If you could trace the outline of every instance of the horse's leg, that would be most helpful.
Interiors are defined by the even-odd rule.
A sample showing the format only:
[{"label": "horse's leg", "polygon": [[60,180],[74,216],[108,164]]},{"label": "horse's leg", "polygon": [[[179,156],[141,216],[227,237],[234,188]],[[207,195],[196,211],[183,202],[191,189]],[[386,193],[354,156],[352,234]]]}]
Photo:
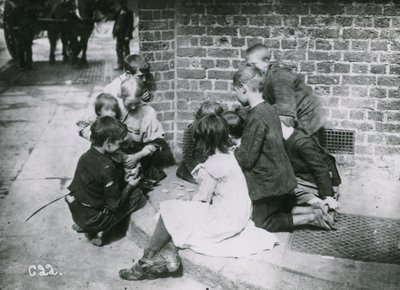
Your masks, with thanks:
[{"label": "horse's leg", "polygon": [[94,27],[94,25],[92,24],[87,24],[81,36],[81,43],[82,53],[81,62],[83,65],[87,65],[88,64],[86,56],[86,53],[89,39],[91,34]]},{"label": "horse's leg", "polygon": [[27,69],[31,70],[33,68],[32,66],[33,62],[32,57],[32,48],[34,35],[34,31],[28,31],[27,34],[26,45],[25,49],[26,57],[26,65]]},{"label": "horse's leg", "polygon": [[69,60],[69,56],[67,51],[68,41],[68,33],[65,28],[62,28],[61,31],[62,49],[63,60],[64,62],[68,62]]},{"label": "horse's leg", "polygon": [[57,29],[53,26],[51,26],[48,30],[48,37],[50,45],[49,63],[52,64],[56,63],[55,58],[55,53],[57,42]]},{"label": "horse's leg", "polygon": [[81,62],[82,65],[86,65],[88,64],[86,54],[87,49],[88,39],[87,35],[82,35],[81,40],[81,47],[82,51]]}]

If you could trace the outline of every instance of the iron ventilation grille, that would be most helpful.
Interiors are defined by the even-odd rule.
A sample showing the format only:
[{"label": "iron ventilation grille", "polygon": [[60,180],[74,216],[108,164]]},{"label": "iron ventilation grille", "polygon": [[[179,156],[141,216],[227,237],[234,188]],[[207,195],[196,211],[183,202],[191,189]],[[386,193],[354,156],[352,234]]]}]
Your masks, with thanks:
[{"label": "iron ventilation grille", "polygon": [[341,258],[371,262],[396,264],[400,266],[400,252],[398,249],[398,243],[400,239],[400,220],[378,218],[338,213],[336,216],[337,222],[335,225],[338,230],[326,231],[319,231],[305,228],[297,230],[291,235],[291,250],[301,252]]},{"label": "iron ventilation grille", "polygon": [[354,131],[334,129],[322,129],[318,134],[318,138],[321,145],[326,150],[331,153],[344,154],[354,154]]}]

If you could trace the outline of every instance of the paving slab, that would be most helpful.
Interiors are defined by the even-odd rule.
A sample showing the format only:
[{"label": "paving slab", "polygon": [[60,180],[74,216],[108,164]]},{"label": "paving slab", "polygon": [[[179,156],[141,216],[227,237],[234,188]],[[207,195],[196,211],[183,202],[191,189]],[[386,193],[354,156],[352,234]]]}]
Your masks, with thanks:
[{"label": "paving slab", "polygon": [[33,150],[17,179],[21,180],[26,179],[40,179],[60,177],[71,178],[74,173],[78,159],[90,147],[83,144],[79,145],[62,147],[56,146],[38,146]]}]

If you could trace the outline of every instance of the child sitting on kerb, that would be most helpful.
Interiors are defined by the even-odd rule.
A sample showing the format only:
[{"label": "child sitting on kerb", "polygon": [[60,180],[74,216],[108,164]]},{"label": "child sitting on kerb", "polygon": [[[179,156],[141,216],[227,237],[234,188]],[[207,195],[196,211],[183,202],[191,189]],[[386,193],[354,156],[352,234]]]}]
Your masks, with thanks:
[{"label": "child sitting on kerb", "polygon": [[[229,152],[228,131],[228,126],[223,118],[213,114],[202,117],[196,124],[194,131],[195,137],[202,140],[208,159],[203,163],[198,165],[192,172],[199,184],[198,191],[190,201],[176,200],[168,200],[160,203],[160,216],[153,234],[141,259],[129,269],[124,269],[119,272],[120,278],[128,280],[135,280],[152,279],[174,275],[181,267],[180,258],[178,252],[179,248],[188,248],[198,253],[210,256],[221,257],[245,257],[266,250],[272,249],[278,241],[274,235],[256,227],[251,220],[251,201],[249,197],[245,178],[233,154]],[[164,247],[172,240],[174,249],[170,254],[163,252]]]},{"label": "child sitting on kerb", "polygon": [[149,104],[142,101],[142,97],[144,88],[144,84],[137,78],[128,78],[121,83],[121,98],[125,107],[128,112],[123,122],[127,125],[128,129],[127,140],[124,142],[123,149],[127,154],[124,163],[127,168],[134,168],[140,162],[144,178],[149,186],[155,185],[167,176],[161,168],[167,166],[172,162],[168,145],[165,140],[163,127],[157,118],[157,113]]},{"label": "child sitting on kerb", "polygon": [[298,184],[295,189],[296,197],[296,201],[298,205],[320,203],[324,205],[328,205],[329,209],[336,210],[339,206],[336,197],[338,193],[338,188],[341,183],[341,179],[336,166],[335,158],[324,150],[317,141],[315,137],[309,136],[302,130],[295,129],[295,123],[293,117],[288,117],[280,116],[283,136],[285,140],[285,149],[288,155],[294,171]]},{"label": "child sitting on kerb", "polygon": [[[123,122],[128,112],[126,108],[123,103],[121,96],[121,85],[123,81],[131,77],[134,77],[142,81],[143,85],[141,100],[144,102],[149,102],[151,98],[150,90],[150,86],[148,80],[151,75],[149,71],[150,67],[143,57],[137,54],[132,54],[124,58],[124,62],[125,72],[116,78],[110,83],[103,88],[103,93],[114,97],[118,104],[120,112],[118,119]],[[96,98],[93,94],[89,101],[88,108],[84,115],[77,123],[83,124],[88,123],[93,123],[98,115],[93,113],[93,107],[95,107],[97,102],[97,95]]]},{"label": "child sitting on kerb", "polygon": [[207,160],[207,156],[204,151],[205,147],[202,141],[194,138],[193,132],[197,122],[203,117],[207,115],[214,114],[219,116],[223,112],[223,108],[220,103],[213,101],[206,100],[201,104],[194,117],[194,121],[188,125],[184,131],[182,145],[182,160],[178,168],[176,173],[177,177],[192,183],[196,183],[196,182],[191,174],[191,172],[197,165],[206,161]]}]

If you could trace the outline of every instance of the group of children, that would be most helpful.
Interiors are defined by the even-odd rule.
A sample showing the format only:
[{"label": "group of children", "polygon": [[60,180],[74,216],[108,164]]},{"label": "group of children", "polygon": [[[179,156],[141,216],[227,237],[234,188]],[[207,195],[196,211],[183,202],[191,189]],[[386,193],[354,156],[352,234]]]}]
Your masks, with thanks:
[{"label": "group of children", "polygon": [[[269,63],[269,53],[267,47],[256,45],[247,50],[247,64],[234,74],[233,85],[237,100],[248,110],[224,110],[218,102],[204,101],[195,115],[195,119],[185,130],[183,140],[183,159],[177,170],[177,176],[191,182],[200,184],[198,190],[191,200],[171,200],[160,203],[160,216],[154,232],[142,258],[132,268],[120,270],[120,277],[129,280],[138,280],[168,276],[178,272],[181,267],[178,248],[189,248],[197,252],[212,256],[242,257],[272,248],[279,241],[269,232],[292,231],[296,226],[309,225],[327,230],[334,229],[334,222],[328,212],[339,207],[336,199],[340,178],[333,157],[325,152],[313,135],[323,124],[318,103],[310,88],[299,77],[288,70]],[[127,56],[125,60],[127,71],[104,89],[108,92],[98,96],[94,106],[97,118],[90,127],[91,149],[80,158],[67,200],[75,223],[74,229],[86,232],[94,244],[101,245],[103,236],[124,217],[144,204],[140,178],[152,180],[153,172],[161,172],[159,160],[163,158],[157,155],[165,145],[164,132],[153,108],[142,100],[148,96],[141,79],[140,56]],[[166,176],[161,174],[156,182]]]}]

